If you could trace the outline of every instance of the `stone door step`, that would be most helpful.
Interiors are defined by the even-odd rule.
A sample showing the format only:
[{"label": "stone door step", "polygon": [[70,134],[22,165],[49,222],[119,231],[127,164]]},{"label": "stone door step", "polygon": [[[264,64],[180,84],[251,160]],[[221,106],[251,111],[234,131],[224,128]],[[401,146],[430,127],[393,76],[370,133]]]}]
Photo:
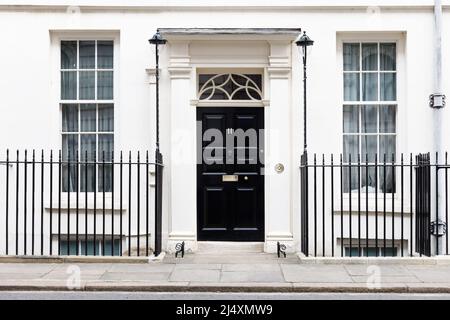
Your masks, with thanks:
[{"label": "stone door step", "polygon": [[233,242],[211,241],[198,241],[198,250],[196,254],[226,253],[260,253],[264,252],[264,242]]}]

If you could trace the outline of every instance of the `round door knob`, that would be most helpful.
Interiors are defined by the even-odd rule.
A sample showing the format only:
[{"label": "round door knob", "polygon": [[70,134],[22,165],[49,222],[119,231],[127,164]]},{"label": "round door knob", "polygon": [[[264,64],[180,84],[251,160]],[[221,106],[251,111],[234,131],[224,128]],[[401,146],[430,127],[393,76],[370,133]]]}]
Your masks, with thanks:
[{"label": "round door knob", "polygon": [[279,163],[275,165],[275,171],[278,173],[282,173],[284,170],[284,165],[280,163]]}]

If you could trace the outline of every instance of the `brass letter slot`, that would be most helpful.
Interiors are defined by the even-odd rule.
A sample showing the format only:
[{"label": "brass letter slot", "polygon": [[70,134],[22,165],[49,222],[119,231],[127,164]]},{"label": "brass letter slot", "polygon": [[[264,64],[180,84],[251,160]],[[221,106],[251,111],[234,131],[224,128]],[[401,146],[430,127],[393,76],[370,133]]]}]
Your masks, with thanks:
[{"label": "brass letter slot", "polygon": [[222,181],[225,182],[236,182],[238,181],[238,177],[240,176],[236,175],[222,175]]}]

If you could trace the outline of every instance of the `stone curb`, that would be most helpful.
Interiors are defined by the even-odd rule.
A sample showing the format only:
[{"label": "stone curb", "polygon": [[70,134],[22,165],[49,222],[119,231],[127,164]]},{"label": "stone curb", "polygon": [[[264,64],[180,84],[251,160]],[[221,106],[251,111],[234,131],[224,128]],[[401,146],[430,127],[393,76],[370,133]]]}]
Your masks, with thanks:
[{"label": "stone curb", "polygon": [[187,285],[165,284],[132,284],[110,283],[106,285],[85,283],[81,285],[79,289],[69,289],[66,285],[48,284],[12,284],[8,285],[0,284],[0,291],[60,291],[111,292],[235,292],[239,293],[254,292],[296,293],[394,293],[450,293],[450,286],[444,287],[422,286],[424,287],[411,287],[407,285],[389,286],[371,289],[365,286],[328,286],[306,285],[299,285],[287,284],[283,286],[257,285],[248,285],[240,286],[236,284],[213,285],[207,286],[191,284]]},{"label": "stone curb", "polygon": [[41,263],[45,264],[52,263],[116,263],[133,263],[137,264],[152,263],[160,263],[164,260],[164,256],[161,252],[161,257],[154,258],[153,256],[147,257],[130,257],[126,256],[116,257],[90,256],[60,256],[56,257],[48,256],[0,256],[0,263]]},{"label": "stone curb", "polygon": [[[306,257],[301,253],[297,255],[300,264],[318,264],[349,265],[353,264],[374,265],[392,265],[397,264],[420,265],[450,265],[450,256],[424,257],[406,257],[402,258],[392,257],[357,257],[347,258],[336,257],[332,258],[326,257]],[[93,256],[6,256],[0,256],[0,263],[137,263],[160,263],[164,261],[166,253],[162,252],[158,257],[151,256],[147,257],[133,257],[123,256],[115,257]]]},{"label": "stone curb", "polygon": [[450,256],[422,257],[332,257],[306,257],[303,253],[298,253],[297,255],[300,264],[322,264],[345,265],[359,264],[368,265],[397,265],[401,264],[416,265],[450,265]]}]

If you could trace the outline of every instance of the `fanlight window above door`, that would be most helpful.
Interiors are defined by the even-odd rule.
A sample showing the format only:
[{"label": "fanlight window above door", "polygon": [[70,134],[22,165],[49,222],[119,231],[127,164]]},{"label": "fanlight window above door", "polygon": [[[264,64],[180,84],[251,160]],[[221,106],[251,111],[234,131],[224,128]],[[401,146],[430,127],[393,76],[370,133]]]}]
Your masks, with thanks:
[{"label": "fanlight window above door", "polygon": [[232,73],[228,74],[199,74],[199,90],[198,92],[199,100],[262,100],[262,74],[237,74]]}]

